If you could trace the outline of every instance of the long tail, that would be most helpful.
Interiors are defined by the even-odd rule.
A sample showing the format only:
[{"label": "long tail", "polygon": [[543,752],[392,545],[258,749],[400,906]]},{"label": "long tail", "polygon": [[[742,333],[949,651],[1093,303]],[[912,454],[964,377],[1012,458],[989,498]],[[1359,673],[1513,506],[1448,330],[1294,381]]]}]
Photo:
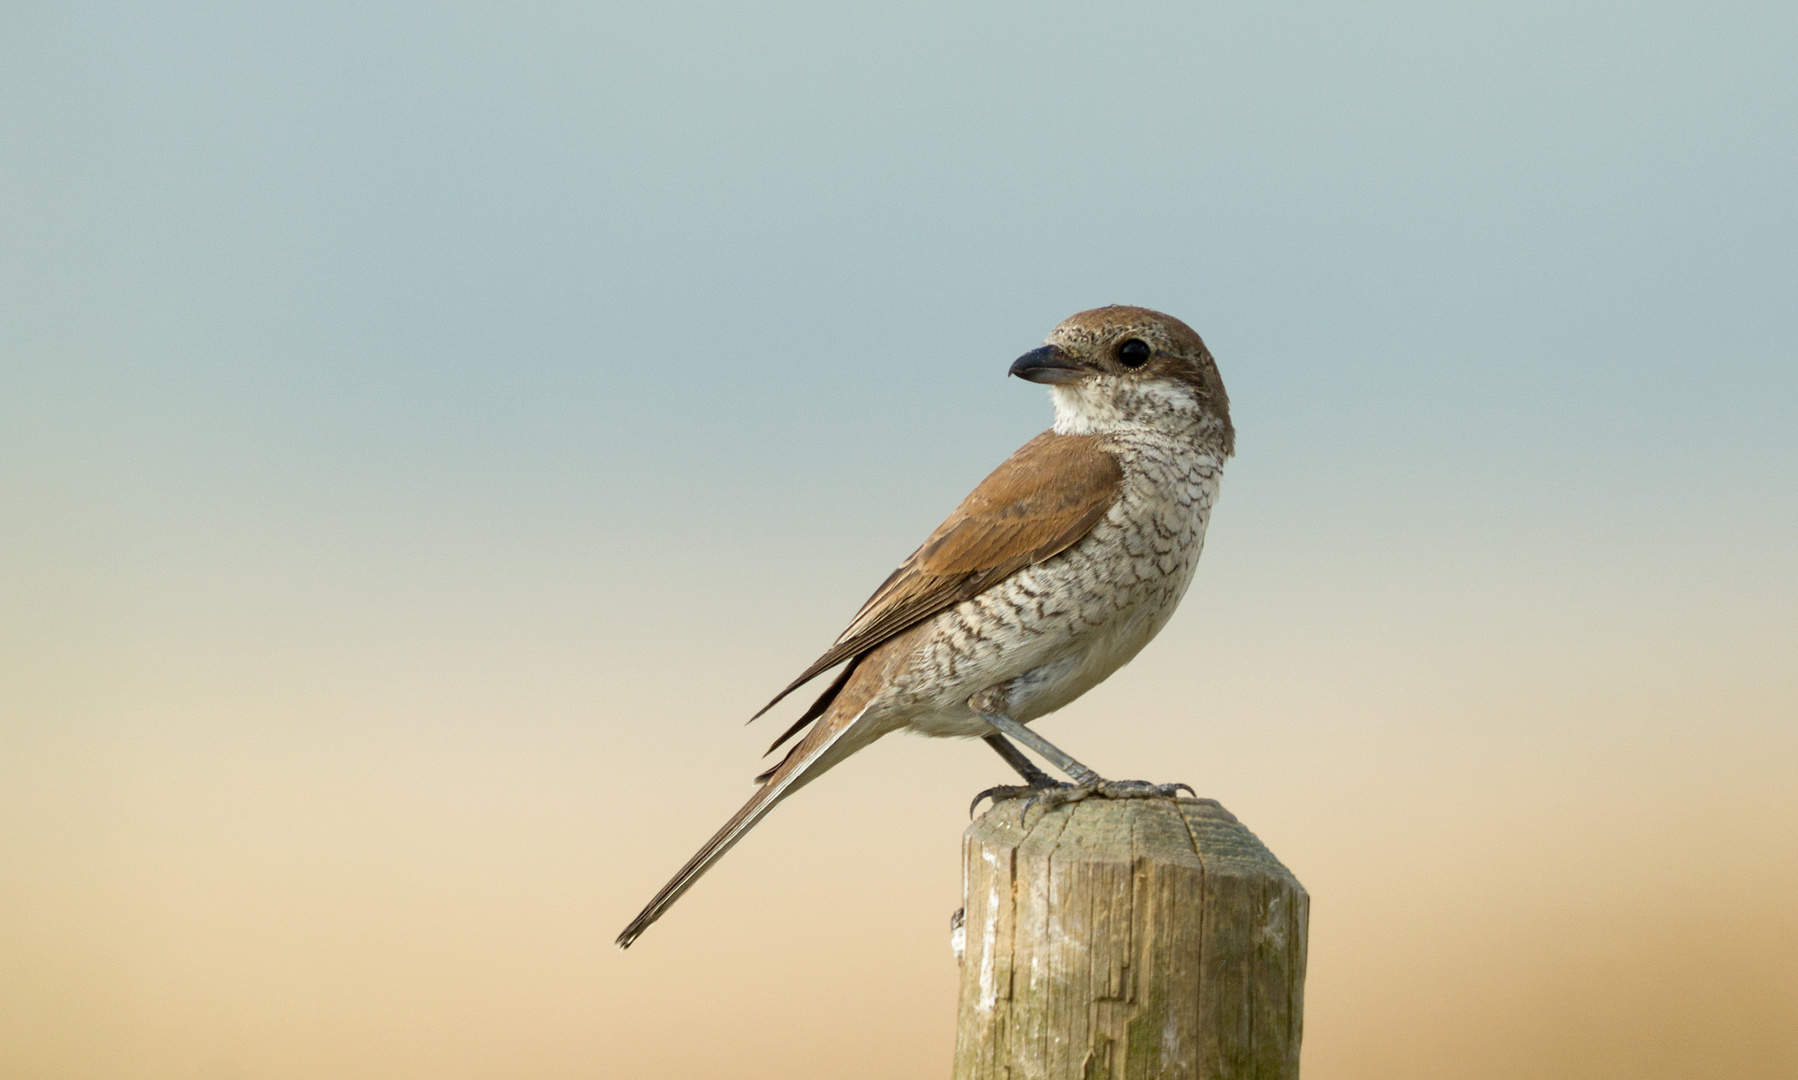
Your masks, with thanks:
[{"label": "long tail", "polygon": [[627,948],[780,801],[871,740],[844,738],[861,727],[859,716],[832,725],[829,715],[814,727],[781,764],[776,767],[745,805],[705,844],[655,896],[615,940],[620,949]]}]

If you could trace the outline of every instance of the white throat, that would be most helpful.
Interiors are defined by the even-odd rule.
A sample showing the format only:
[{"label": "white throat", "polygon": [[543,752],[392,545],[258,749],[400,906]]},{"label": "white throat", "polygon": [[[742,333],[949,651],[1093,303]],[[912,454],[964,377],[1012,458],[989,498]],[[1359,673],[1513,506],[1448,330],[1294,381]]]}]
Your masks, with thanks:
[{"label": "white throat", "polygon": [[1203,425],[1206,416],[1198,395],[1188,387],[1161,381],[1128,383],[1083,381],[1052,385],[1050,391],[1056,414],[1054,429],[1058,434],[1077,435],[1148,433],[1175,436]]}]

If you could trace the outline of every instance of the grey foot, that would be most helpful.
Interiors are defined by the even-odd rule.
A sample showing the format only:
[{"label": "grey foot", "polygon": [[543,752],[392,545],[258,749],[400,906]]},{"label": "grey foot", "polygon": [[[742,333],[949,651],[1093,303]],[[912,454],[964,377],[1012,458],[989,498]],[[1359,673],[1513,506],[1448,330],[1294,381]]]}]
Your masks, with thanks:
[{"label": "grey foot", "polygon": [[1000,802],[1026,797],[1033,798],[1048,791],[1073,786],[1068,784],[1055,782],[1044,776],[1042,783],[1034,783],[1026,785],[999,785],[980,791],[971,802],[969,810],[970,819],[973,817],[981,801],[990,798],[996,806]]},{"label": "grey foot", "polygon": [[1185,783],[1159,784],[1137,780],[1106,780],[1102,778],[1082,783],[1057,783],[1045,785],[1004,786],[988,789],[978,794],[970,808],[970,817],[982,799],[991,797],[995,803],[1023,797],[1026,801],[1020,814],[1020,823],[1026,818],[1031,808],[1040,803],[1046,809],[1082,801],[1090,797],[1113,799],[1130,799],[1177,798],[1181,791],[1196,797],[1196,792]]}]

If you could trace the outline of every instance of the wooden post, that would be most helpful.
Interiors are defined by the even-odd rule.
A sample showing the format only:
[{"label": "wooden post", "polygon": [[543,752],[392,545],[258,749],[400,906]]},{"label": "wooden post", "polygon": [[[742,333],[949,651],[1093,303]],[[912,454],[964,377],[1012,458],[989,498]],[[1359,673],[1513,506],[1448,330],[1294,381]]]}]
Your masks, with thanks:
[{"label": "wooden post", "polygon": [[1021,801],[1001,802],[968,827],[964,840],[964,908],[954,933],[961,969],[955,1080],[1140,1080],[1178,1077],[1211,1080],[1291,1080],[1298,1077],[1309,895],[1259,840],[1215,801],[1198,799],[1088,800],[1047,810],[1036,809],[1020,824]]}]

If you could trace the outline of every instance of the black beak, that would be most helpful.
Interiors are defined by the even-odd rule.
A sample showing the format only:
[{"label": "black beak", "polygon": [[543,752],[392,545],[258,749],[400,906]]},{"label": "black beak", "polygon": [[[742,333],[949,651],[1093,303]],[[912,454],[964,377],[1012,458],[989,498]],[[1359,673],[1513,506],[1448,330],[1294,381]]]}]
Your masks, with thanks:
[{"label": "black beak", "polygon": [[1077,380],[1088,374],[1087,368],[1069,359],[1058,347],[1047,345],[1025,353],[1012,363],[1008,373],[1034,383],[1047,384],[1065,383]]}]

